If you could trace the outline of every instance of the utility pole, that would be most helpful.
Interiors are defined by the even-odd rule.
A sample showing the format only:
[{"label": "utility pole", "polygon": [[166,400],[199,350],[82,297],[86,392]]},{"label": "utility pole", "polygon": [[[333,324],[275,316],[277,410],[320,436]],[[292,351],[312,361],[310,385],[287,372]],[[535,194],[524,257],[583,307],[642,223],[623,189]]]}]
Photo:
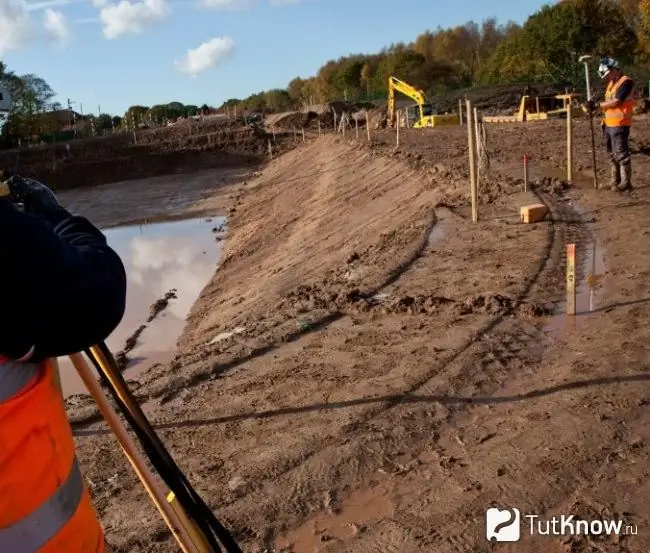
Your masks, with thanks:
[{"label": "utility pole", "polygon": [[69,126],[72,127],[72,112],[71,108],[72,106],[72,102],[68,97],[67,102],[68,112]]}]

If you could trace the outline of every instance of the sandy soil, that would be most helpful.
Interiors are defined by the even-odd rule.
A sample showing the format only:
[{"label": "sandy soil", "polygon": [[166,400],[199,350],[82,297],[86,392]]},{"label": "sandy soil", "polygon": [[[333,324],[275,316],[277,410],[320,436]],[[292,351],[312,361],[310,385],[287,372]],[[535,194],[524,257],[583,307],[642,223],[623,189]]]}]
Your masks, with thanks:
[{"label": "sandy soil", "polygon": [[[491,127],[489,131],[490,172],[482,174],[480,224],[472,224],[467,203],[467,150],[465,129],[408,130],[395,151],[393,132],[374,133],[373,143],[329,137],[309,142],[275,160],[233,198],[228,241],[222,263],[193,308],[175,361],[142,376],[136,390],[177,461],[205,499],[250,552],[475,552],[493,550],[485,538],[484,510],[489,506],[513,506],[542,518],[572,514],[590,519],[619,518],[638,527],[638,535],[595,537],[524,536],[519,544],[502,544],[499,550],[538,553],[650,551],[648,496],[648,331],[643,322],[650,309],[644,277],[650,274],[650,256],[646,253],[650,124],[641,118],[633,133],[636,191],[626,196],[590,187],[588,124],[576,121],[576,179],[570,188],[557,179],[564,163],[566,131],[563,122]],[[177,548],[106,428],[71,409],[81,460],[110,542],[118,552],[172,552]],[[579,314],[569,322],[562,313],[565,246],[577,243],[581,281],[597,282],[594,312],[588,312],[584,286],[579,295]],[[518,207],[542,200],[551,210],[550,220],[532,225],[519,224]],[[533,191],[522,192],[521,158],[530,153]],[[592,242],[601,247],[595,272],[589,268]],[[169,191],[154,192],[164,213]],[[230,338],[213,342],[213,337],[230,330]],[[606,168],[603,150],[598,148],[599,167]]]}]

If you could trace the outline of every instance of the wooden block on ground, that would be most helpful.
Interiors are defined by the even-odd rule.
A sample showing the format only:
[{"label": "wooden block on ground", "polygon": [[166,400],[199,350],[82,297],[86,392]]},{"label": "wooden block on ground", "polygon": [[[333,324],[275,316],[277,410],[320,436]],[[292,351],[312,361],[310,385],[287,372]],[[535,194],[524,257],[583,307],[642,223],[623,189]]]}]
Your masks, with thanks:
[{"label": "wooden block on ground", "polygon": [[548,212],[548,208],[542,204],[530,204],[520,208],[520,216],[521,222],[526,223],[533,223],[541,221],[545,218]]}]

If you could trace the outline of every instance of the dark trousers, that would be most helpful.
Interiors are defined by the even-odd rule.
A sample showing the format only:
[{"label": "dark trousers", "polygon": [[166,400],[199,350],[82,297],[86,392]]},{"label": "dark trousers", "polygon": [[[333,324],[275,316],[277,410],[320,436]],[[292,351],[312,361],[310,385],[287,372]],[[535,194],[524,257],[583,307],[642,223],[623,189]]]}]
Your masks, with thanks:
[{"label": "dark trousers", "polygon": [[606,147],[612,161],[613,162],[618,165],[626,165],[630,164],[629,138],[630,132],[630,126],[624,126],[622,127],[603,127],[604,135],[606,143]]}]

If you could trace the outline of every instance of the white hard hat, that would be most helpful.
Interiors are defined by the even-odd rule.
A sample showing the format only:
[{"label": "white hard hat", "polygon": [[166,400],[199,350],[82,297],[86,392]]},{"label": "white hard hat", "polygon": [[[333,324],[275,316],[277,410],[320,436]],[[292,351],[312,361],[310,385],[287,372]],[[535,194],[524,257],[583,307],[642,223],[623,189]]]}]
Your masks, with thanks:
[{"label": "white hard hat", "polygon": [[598,73],[601,78],[605,78],[609,74],[612,69],[620,69],[619,63],[614,59],[610,57],[601,58],[598,69]]}]

